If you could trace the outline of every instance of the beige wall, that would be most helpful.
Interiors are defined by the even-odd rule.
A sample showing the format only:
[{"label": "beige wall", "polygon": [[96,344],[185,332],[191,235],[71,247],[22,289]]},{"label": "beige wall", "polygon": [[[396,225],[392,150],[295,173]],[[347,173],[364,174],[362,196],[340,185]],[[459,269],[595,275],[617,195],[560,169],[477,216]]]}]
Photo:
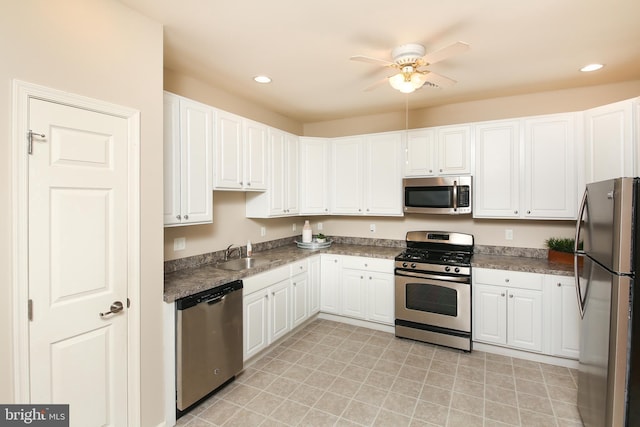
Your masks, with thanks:
[{"label": "beige wall", "polygon": [[0,311],[0,379],[0,403],[14,402],[13,385],[11,285],[12,281],[12,185],[11,96],[12,78],[114,103],[141,111],[141,310],[143,314],[141,327],[142,353],[141,406],[142,426],[154,426],[163,423],[162,336],[162,302],[163,286],[162,263],[162,74],[162,27],[113,0],[21,0],[4,2],[0,16],[0,55],[2,62],[0,69],[0,189],[0,268],[0,296],[4,309]]},{"label": "beige wall", "polygon": [[[572,237],[574,224],[570,221],[477,220],[464,216],[456,217],[413,214],[400,218],[338,216],[334,217],[309,217],[316,233],[318,221],[323,223],[323,232],[328,235],[404,239],[406,231],[420,229],[431,229],[467,232],[474,235],[476,244],[539,248],[544,247],[544,242],[549,236]],[[442,106],[409,112],[409,128],[414,128],[536,115],[570,111],[578,111],[640,95],[640,80],[622,83],[490,99]],[[223,249],[230,243],[245,245],[248,238],[256,242],[300,234],[304,217],[256,220],[244,218],[244,193],[228,193],[214,192],[214,223],[210,225],[169,228],[165,229],[165,259],[169,260]],[[331,137],[401,129],[405,129],[405,116],[403,112],[349,118],[325,122],[303,124],[304,135]],[[206,86],[190,78],[174,75],[165,82],[165,89],[224,109],[228,106],[234,108],[233,112],[242,115],[251,114],[258,115],[255,107],[225,99],[225,105],[217,104],[216,94],[221,91]],[[173,240],[177,237],[187,237],[187,248],[183,251],[173,252]],[[505,237],[505,229],[513,229],[513,240],[507,241]],[[268,227],[266,237],[260,237],[260,226]],[[376,223],[376,233],[369,232],[369,226]],[[273,121],[262,120],[277,128]],[[293,222],[297,224],[297,231],[292,231]],[[287,129],[295,134],[295,125]]]}]

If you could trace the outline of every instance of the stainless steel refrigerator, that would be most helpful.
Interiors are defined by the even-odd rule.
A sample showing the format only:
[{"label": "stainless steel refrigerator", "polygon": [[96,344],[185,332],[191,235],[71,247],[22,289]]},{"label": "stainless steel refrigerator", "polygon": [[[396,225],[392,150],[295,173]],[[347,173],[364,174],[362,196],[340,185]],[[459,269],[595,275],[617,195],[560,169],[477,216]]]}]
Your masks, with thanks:
[{"label": "stainless steel refrigerator", "polygon": [[[640,348],[640,297],[634,299],[635,274],[639,269],[639,228],[640,178],[620,178],[588,184],[581,205],[579,218],[576,227],[576,252],[574,265],[579,309],[582,317],[578,385],[578,408],[585,427],[605,427],[640,426],[640,377],[640,359],[638,355]],[[579,250],[577,246],[579,241],[583,241],[583,249]]]}]

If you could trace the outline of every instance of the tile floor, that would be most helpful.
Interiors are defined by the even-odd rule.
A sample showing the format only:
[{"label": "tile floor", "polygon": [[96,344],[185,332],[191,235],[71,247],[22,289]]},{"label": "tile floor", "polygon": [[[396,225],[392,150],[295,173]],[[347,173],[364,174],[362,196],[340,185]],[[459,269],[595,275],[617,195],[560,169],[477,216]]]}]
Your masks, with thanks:
[{"label": "tile floor", "polygon": [[395,338],[392,334],[325,320],[316,319],[247,367],[235,381],[177,421],[179,426],[198,427],[219,426],[433,426],[535,426],[548,427],[582,426],[576,407],[576,370],[476,351],[469,354],[413,341]]}]

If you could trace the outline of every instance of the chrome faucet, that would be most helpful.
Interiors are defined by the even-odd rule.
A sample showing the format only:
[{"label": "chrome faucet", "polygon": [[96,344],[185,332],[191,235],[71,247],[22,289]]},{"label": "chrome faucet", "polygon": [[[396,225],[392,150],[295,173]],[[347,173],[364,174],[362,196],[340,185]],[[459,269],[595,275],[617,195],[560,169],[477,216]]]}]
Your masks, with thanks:
[{"label": "chrome faucet", "polygon": [[242,249],[241,247],[237,247],[233,248],[233,244],[230,244],[226,249],[225,251],[224,260],[228,262],[230,255],[235,251],[239,252],[238,253],[238,259],[242,258]]}]

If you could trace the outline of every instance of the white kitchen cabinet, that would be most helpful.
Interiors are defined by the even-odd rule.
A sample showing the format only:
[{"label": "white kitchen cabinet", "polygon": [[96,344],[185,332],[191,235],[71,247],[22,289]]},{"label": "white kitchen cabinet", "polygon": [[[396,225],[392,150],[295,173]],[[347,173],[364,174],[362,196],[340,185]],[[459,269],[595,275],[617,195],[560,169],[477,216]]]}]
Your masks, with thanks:
[{"label": "white kitchen cabinet", "polygon": [[311,256],[309,260],[308,272],[309,284],[309,316],[314,315],[320,311],[321,276],[321,255]]},{"label": "white kitchen cabinet", "polygon": [[261,191],[267,189],[267,126],[221,110],[217,110],[215,146],[215,152],[216,166],[214,176],[214,190],[228,190]]},{"label": "white kitchen cabinet", "polygon": [[342,265],[342,256],[337,255],[321,254],[321,279],[320,302],[320,311],[332,314],[341,314],[341,287]]},{"label": "white kitchen cabinet", "polygon": [[244,337],[243,354],[244,361],[257,354],[269,345],[269,319],[268,315],[269,309],[268,290],[265,289],[243,297],[243,321]]},{"label": "white kitchen cabinet", "polygon": [[329,175],[330,139],[326,138],[305,137],[301,137],[299,142],[300,160],[300,195],[299,199],[300,203],[300,214],[305,215],[324,215],[329,214],[330,205],[329,190]]},{"label": "white kitchen cabinet", "polygon": [[246,216],[252,218],[263,218],[299,215],[298,186],[298,138],[294,135],[271,128],[268,131],[269,149],[269,183],[267,191],[260,193],[247,193],[246,198]]},{"label": "white kitchen cabinet", "polygon": [[405,148],[405,162],[404,177],[451,175],[463,175],[471,173],[471,125],[457,125],[423,129],[411,130],[407,132],[407,138]]},{"label": "white kitchen cabinet", "polygon": [[579,315],[575,284],[574,278],[570,276],[561,276],[547,275],[545,278],[545,288],[549,290],[551,294],[551,351],[552,355],[575,359],[579,359],[580,327],[580,315]]},{"label": "white kitchen cabinet", "polygon": [[269,293],[270,335],[270,343],[284,336],[291,328],[291,283],[289,278],[272,286],[268,289]]},{"label": "white kitchen cabinet", "polygon": [[373,258],[348,256],[343,258],[342,265],[342,288],[341,315],[388,324],[394,324],[394,286],[393,261]]},{"label": "white kitchen cabinet", "polygon": [[337,138],[332,141],[331,171],[332,175],[331,186],[332,204],[331,213],[345,215],[369,215],[402,216],[401,146],[402,142],[402,135],[399,131],[386,133],[344,138]]},{"label": "white kitchen cabinet", "polygon": [[308,260],[305,259],[291,264],[291,295],[292,317],[292,329],[305,322],[309,316],[310,282],[308,271]]},{"label": "white kitchen cabinet", "polygon": [[170,93],[164,92],[164,226],[172,226],[211,223],[213,218],[212,193],[212,130],[213,110],[207,106]]},{"label": "white kitchen cabinet", "polygon": [[[584,112],[585,140],[585,182],[588,183],[625,176],[634,176],[633,153],[637,149],[638,137],[634,133],[634,109],[638,107],[635,98],[594,108]],[[639,172],[637,166],[635,171]]]},{"label": "white kitchen cabinet", "polygon": [[475,268],[473,283],[473,339],[477,341],[506,346],[518,349],[539,352],[543,352],[543,294],[542,289],[543,276],[538,274],[521,272]]},{"label": "white kitchen cabinet", "polygon": [[575,129],[575,114],[557,114],[516,120],[479,123],[474,126],[475,139],[476,167],[474,187],[474,217],[483,218],[562,219],[575,219],[577,208],[578,180],[578,170],[576,166]]}]

